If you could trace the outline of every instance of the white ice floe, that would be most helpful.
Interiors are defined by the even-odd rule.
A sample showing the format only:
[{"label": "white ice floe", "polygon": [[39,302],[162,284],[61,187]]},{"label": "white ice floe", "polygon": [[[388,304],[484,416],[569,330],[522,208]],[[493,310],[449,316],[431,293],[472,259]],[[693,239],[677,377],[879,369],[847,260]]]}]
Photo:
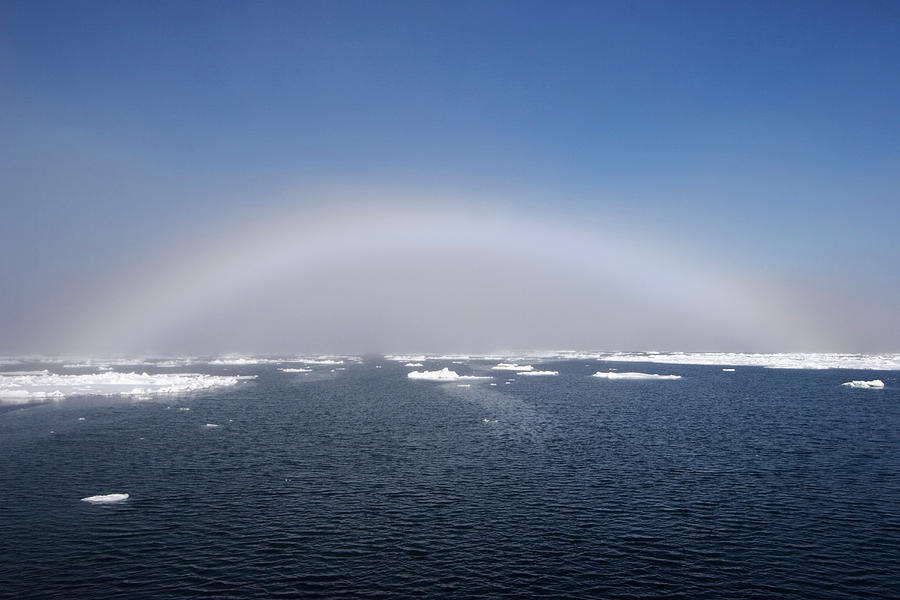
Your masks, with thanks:
[{"label": "white ice floe", "polygon": [[725,372],[735,372],[735,369],[733,368],[723,368],[722,371]]},{"label": "white ice floe", "polygon": [[312,370],[313,369],[305,368],[281,368],[280,371],[287,373],[302,373],[311,372]]},{"label": "white ice floe", "polygon": [[82,501],[94,504],[103,504],[120,502],[128,499],[130,495],[126,493],[114,493],[112,494],[98,495],[86,497],[81,499]]},{"label": "white ice floe", "polygon": [[13,376],[25,376],[46,375],[50,373],[48,369],[38,370],[16,371],[10,371],[0,372],[0,377]]},{"label": "white ice floe", "polygon": [[493,370],[504,371],[508,371],[525,372],[533,370],[533,366],[529,365],[520,365],[513,363],[500,363],[491,368]]},{"label": "white ice floe", "polygon": [[270,363],[278,363],[283,361],[259,358],[237,357],[222,357],[209,361],[208,364],[213,365],[241,366],[265,364]]},{"label": "white ice floe", "polygon": [[551,371],[529,371],[521,372],[520,375],[527,376],[555,376],[560,373],[557,371]]},{"label": "white ice floe", "polygon": [[882,389],[883,389],[884,385],[883,381],[875,379],[877,380],[864,381],[866,380],[856,380],[844,383],[841,385],[853,388]]},{"label": "white ice floe", "polygon": [[421,372],[415,371],[408,373],[408,378],[417,380],[438,381],[476,380],[479,379],[490,379],[490,377],[468,376],[462,376],[455,372],[445,367],[443,369],[435,371],[423,371]]},{"label": "white ice floe", "polygon": [[424,366],[423,363],[419,362],[409,362],[404,365],[406,367],[420,367]]},{"label": "white ice floe", "polygon": [[340,365],[344,364],[344,360],[338,360],[327,358],[310,358],[308,359],[300,359],[290,362],[301,362],[305,364],[318,365]]},{"label": "white ice floe", "polygon": [[240,381],[254,377],[218,376],[195,373],[161,374],[104,372],[84,375],[65,375],[49,374],[0,377],[0,402],[26,402],[37,399],[52,398],[60,398],[76,395],[121,395],[142,396],[160,394],[177,394],[236,384]]},{"label": "white ice floe", "polygon": [[204,425],[207,428],[218,428],[219,426],[218,424],[208,423]]},{"label": "white ice floe", "polygon": [[599,357],[600,361],[640,362],[674,364],[744,366],[754,366],[772,368],[799,369],[849,369],[872,370],[900,370],[900,354],[849,354],[827,353],[777,353],[763,354],[741,353],[684,353],[678,352],[668,353],[643,352],[639,353],[612,353]]},{"label": "white ice floe", "polygon": [[457,384],[457,387],[466,388],[470,388],[471,386],[471,384]]},{"label": "white ice floe", "polygon": [[651,374],[635,372],[615,373],[617,372],[603,372],[599,371],[593,374],[593,377],[601,378],[605,378],[609,380],[677,380],[682,378],[678,375],[667,375]]},{"label": "white ice floe", "polygon": [[385,358],[387,360],[399,362],[422,362],[426,360],[426,355],[386,355]]}]

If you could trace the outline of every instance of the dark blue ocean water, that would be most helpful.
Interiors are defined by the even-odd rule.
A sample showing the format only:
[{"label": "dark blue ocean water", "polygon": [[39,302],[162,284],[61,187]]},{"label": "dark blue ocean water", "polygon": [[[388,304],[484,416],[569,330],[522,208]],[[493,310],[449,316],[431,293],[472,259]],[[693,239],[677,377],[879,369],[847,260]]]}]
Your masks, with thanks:
[{"label": "dark blue ocean water", "polygon": [[[895,598],[900,596],[900,383],[895,372],[807,371],[742,368],[723,374],[721,367],[567,362],[551,363],[559,377],[494,376],[497,387],[474,381],[470,387],[408,380],[403,366],[371,358],[344,371],[289,374],[270,366],[188,368],[193,372],[257,374],[257,380],[194,395],[156,399],[78,398],[0,411],[0,598],[373,597],[440,597]],[[605,381],[588,375],[606,367],[685,376],[679,381]],[[125,503],[98,506],[79,501],[85,496],[113,492],[132,494]],[[842,381],[877,378],[885,380],[884,391],[841,388]],[[488,364],[450,365],[463,373],[484,369]]]}]

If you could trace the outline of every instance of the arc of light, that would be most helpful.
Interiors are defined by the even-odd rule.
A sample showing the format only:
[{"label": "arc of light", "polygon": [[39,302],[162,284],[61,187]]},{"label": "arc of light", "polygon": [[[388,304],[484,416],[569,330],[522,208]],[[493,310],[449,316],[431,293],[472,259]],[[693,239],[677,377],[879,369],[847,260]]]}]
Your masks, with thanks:
[{"label": "arc of light", "polygon": [[798,328],[795,311],[768,290],[724,274],[713,265],[703,265],[634,231],[623,231],[615,227],[589,228],[496,211],[469,212],[473,207],[432,210],[396,206],[382,211],[352,207],[341,217],[312,211],[282,214],[207,242],[202,251],[186,254],[154,273],[142,274],[136,281],[122,284],[108,303],[98,303],[95,312],[81,319],[83,326],[74,336],[78,343],[92,348],[116,343],[134,346],[196,318],[218,302],[275,284],[287,274],[301,274],[326,264],[341,264],[371,257],[375,253],[452,252],[461,248],[489,255],[521,257],[526,267],[533,259],[583,271],[585,277],[601,277],[621,287],[657,297],[668,306],[678,306],[702,316],[713,327],[723,327],[757,344],[774,328]]}]

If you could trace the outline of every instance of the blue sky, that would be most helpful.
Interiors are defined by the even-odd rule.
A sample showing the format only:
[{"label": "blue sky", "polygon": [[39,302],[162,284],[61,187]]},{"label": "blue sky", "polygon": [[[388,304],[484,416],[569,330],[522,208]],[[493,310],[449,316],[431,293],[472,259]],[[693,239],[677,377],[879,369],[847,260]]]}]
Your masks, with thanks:
[{"label": "blue sky", "polygon": [[324,185],[346,186],[382,199],[385,189],[412,189],[419,209],[455,193],[464,205],[476,196],[494,208],[548,213],[573,222],[623,220],[626,228],[664,237],[677,247],[801,288],[810,297],[850,294],[828,313],[854,315],[842,340],[857,347],[884,347],[861,316],[875,318],[890,332],[899,332],[900,248],[896,233],[900,207],[900,7],[890,2],[128,2],[1,2],[0,12],[0,190],[4,296],[0,304],[10,350],[49,344],[34,328],[80,315],[57,310],[61,297],[84,298],[166,246],[217,233],[223,221],[314,201],[285,198],[285,190]]}]

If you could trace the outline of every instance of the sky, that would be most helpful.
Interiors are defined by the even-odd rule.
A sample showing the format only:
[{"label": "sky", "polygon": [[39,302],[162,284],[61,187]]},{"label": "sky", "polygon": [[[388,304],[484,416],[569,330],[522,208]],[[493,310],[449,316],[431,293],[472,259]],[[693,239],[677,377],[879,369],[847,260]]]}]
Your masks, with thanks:
[{"label": "sky", "polygon": [[461,352],[559,348],[633,350],[897,352],[900,345],[900,6],[892,2],[53,2],[0,2],[0,353]]}]

